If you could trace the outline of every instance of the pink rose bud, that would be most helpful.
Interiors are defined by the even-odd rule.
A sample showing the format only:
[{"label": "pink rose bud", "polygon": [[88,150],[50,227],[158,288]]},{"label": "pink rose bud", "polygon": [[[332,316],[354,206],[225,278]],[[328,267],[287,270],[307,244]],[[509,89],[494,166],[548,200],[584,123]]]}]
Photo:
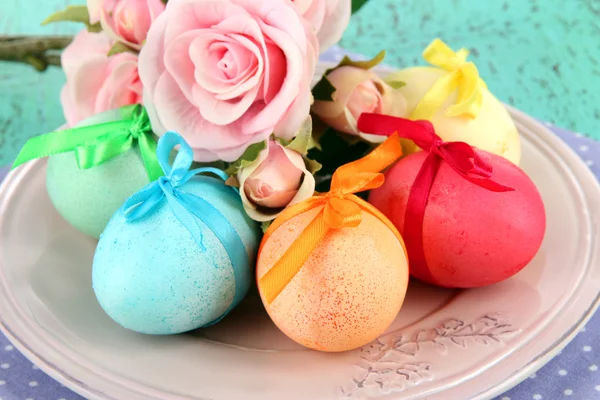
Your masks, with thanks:
[{"label": "pink rose bud", "polygon": [[150,27],[154,21],[165,9],[165,4],[160,0],[87,0],[87,5],[91,23],[100,22],[104,31],[113,39],[121,42],[138,51],[143,45]]},{"label": "pink rose bud", "polygon": [[258,221],[266,221],[274,219],[286,206],[306,199],[313,195],[315,186],[314,177],[307,170],[302,156],[295,151],[285,148],[278,142],[271,140],[267,149],[263,150],[256,161],[247,167],[241,169],[238,174],[244,208],[250,217]]},{"label": "pink rose bud", "polygon": [[[297,192],[299,188],[303,174],[302,170],[296,167],[290,160],[281,146],[272,141],[269,144],[269,153],[267,157],[249,177],[246,181],[243,188],[247,197],[256,205],[271,208],[283,208],[290,202]],[[293,158],[303,159],[300,155],[296,153],[290,153]]]},{"label": "pink rose bud", "polygon": [[381,141],[381,137],[366,135],[358,131],[357,120],[363,112],[384,114],[401,117],[405,117],[407,110],[406,100],[400,92],[387,84],[373,71],[350,66],[343,66],[329,73],[327,78],[336,89],[332,96],[333,101],[315,101],[311,110],[326,124],[339,131],[354,135],[359,135],[367,140],[374,141]]},{"label": "pink rose bud", "polygon": [[372,80],[367,80],[358,85],[352,93],[348,101],[347,106],[353,117],[357,120],[362,112],[374,113],[382,113],[383,101],[382,95],[376,85]]}]

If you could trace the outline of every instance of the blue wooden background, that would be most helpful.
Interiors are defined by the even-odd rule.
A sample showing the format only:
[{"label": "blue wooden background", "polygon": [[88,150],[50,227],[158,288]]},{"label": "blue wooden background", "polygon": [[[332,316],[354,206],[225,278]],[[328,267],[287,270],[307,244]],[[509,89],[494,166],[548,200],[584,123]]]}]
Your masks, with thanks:
[{"label": "blue wooden background", "polygon": [[[600,0],[371,0],[354,18],[340,45],[352,51],[372,55],[382,48],[388,49],[388,63],[400,67],[423,63],[419,53],[432,38],[441,37],[453,47],[466,47],[472,50],[472,55],[489,87],[501,100],[514,105],[532,115],[555,123],[563,127],[600,139],[600,68]],[[28,66],[0,62],[0,165],[10,163],[26,139],[34,135],[52,130],[64,122],[59,101],[59,92],[64,82],[64,75],[57,67],[40,74]],[[82,26],[69,23],[40,27],[39,22],[51,13],[72,4],[83,4],[85,0],[2,0],[0,7],[0,34],[64,34],[77,32]]]}]

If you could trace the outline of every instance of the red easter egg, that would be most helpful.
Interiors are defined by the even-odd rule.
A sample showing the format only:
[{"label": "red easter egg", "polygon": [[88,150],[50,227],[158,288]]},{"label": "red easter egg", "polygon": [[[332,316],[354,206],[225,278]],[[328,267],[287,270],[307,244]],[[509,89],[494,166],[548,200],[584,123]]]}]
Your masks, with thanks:
[{"label": "red easter egg", "polygon": [[[493,181],[515,189],[508,192],[495,192],[482,188],[461,176],[442,160],[432,187],[425,210],[423,226],[423,249],[427,266],[410,264],[410,274],[420,280],[439,286],[457,288],[479,287],[499,282],[513,276],[527,265],[539,250],[544,236],[546,224],[545,211],[541,196],[531,179],[518,167],[502,157],[476,149],[478,154],[493,167]],[[421,151],[403,158],[386,172],[384,185],[370,192],[369,201],[391,220],[405,238],[404,218],[410,192],[416,177],[429,153]]]}]

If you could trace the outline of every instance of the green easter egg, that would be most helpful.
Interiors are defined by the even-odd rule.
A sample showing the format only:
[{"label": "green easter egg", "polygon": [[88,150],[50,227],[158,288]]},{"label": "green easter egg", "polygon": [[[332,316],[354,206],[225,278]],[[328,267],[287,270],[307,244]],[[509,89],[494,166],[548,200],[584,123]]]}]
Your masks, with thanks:
[{"label": "green easter egg", "polygon": [[[74,152],[60,154],[49,157],[47,165],[46,180],[48,194],[55,208],[64,219],[81,232],[97,239],[104,230],[113,214],[121,207],[125,200],[150,182],[138,148],[135,147],[95,167],[87,169],[79,169]],[[86,120],[77,126],[87,126],[121,119],[120,110],[112,110],[97,115]]]}]

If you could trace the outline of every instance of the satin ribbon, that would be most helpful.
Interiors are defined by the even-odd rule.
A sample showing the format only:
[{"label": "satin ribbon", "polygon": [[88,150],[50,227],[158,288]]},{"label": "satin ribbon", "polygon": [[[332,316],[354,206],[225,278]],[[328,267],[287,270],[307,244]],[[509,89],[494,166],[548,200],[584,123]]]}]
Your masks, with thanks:
[{"label": "satin ribbon", "polygon": [[149,179],[152,182],[163,174],[156,158],[156,143],[153,136],[149,119],[145,109],[140,105],[131,105],[120,108],[122,118],[121,120],[57,131],[32,138],[26,142],[13,165],[13,169],[26,162],[36,159],[73,151],[76,157],[77,164],[80,169],[88,169],[99,165],[131,149],[137,144]]},{"label": "satin ribbon", "polygon": [[338,168],[332,178],[330,193],[317,195],[299,204],[286,208],[270,226],[266,232],[259,251],[259,258],[263,246],[272,234],[288,220],[303,213],[315,209],[319,209],[318,213],[304,230],[266,274],[260,278],[258,284],[267,302],[271,303],[283,290],[300,270],[312,252],[329,232],[344,228],[353,228],[361,224],[363,211],[371,214],[384,223],[395,235],[404,247],[404,243],[398,231],[388,219],[374,207],[358,197],[354,193],[373,189],[382,185],[384,181],[384,175],[378,172],[385,169],[402,155],[401,145],[397,136],[391,136],[372,152],[363,158]]},{"label": "satin ribbon", "polygon": [[456,103],[448,108],[446,115],[451,117],[464,115],[470,118],[476,118],[483,102],[484,90],[487,90],[486,84],[480,78],[478,70],[474,63],[466,61],[469,52],[465,48],[455,52],[439,39],[435,39],[423,52],[424,59],[431,64],[449,72],[437,80],[417,105],[410,116],[411,120],[430,120],[452,92],[458,89],[458,94]]},{"label": "satin ribbon", "polygon": [[444,142],[435,132],[432,124],[428,121],[414,121],[385,115],[364,113],[359,117],[358,128],[361,132],[383,136],[396,135],[413,141],[424,151],[429,153],[416,177],[410,192],[407,204],[402,232],[405,239],[411,265],[417,265],[424,266],[423,270],[429,272],[429,279],[435,281],[427,266],[423,245],[423,224],[425,211],[429,197],[437,172],[442,161],[446,163],[463,178],[476,185],[493,192],[502,192],[511,191],[515,189],[499,184],[493,180],[493,171],[492,166],[479,156],[473,147],[463,142]]},{"label": "satin ribbon", "polygon": [[[132,223],[142,219],[164,204],[168,205],[176,218],[189,232],[196,243],[203,252],[210,251],[203,245],[203,229],[209,228],[222,244],[228,255],[233,268],[235,280],[235,293],[231,304],[226,312],[218,318],[205,326],[213,325],[222,319],[240,301],[247,291],[244,282],[249,282],[251,278],[247,266],[249,261],[243,242],[235,229],[229,222],[215,207],[205,200],[195,195],[184,191],[183,185],[196,175],[205,174],[213,175],[224,182],[228,179],[228,175],[219,169],[209,167],[190,170],[193,160],[193,150],[183,138],[174,132],[167,132],[159,141],[157,151],[158,161],[165,174],[129,198],[125,203],[122,209],[127,222]],[[225,195],[230,195],[231,191],[236,192],[234,188],[223,185],[214,185],[215,188]],[[176,146],[180,146],[179,150],[172,165],[169,164],[169,155]]]}]

